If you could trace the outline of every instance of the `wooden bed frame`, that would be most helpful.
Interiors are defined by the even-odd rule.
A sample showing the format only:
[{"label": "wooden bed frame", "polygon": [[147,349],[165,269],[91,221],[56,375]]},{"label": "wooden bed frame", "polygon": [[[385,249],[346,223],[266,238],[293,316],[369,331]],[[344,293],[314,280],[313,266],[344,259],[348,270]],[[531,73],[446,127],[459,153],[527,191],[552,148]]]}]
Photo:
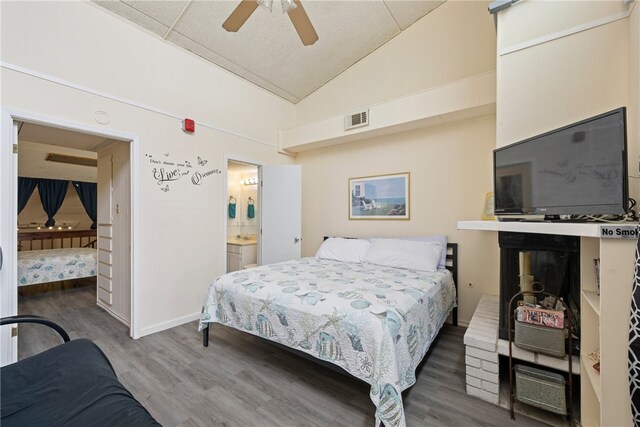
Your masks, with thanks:
[{"label": "wooden bed frame", "polygon": [[[446,263],[445,267],[450,271],[451,271],[456,291],[456,305],[452,310],[451,316],[452,316],[452,326],[458,326],[458,310],[457,306],[458,296],[458,243],[448,243],[447,248]],[[203,346],[208,348],[210,328],[210,323],[207,323],[207,325],[202,331]],[[324,241],[330,237],[325,236]]]},{"label": "wooden bed frame", "polygon": [[[18,251],[27,250],[34,250],[34,242],[39,242],[39,247],[35,250],[42,249],[76,248],[89,247],[96,248],[97,239],[97,230],[44,230],[46,231],[24,232],[18,232]],[[24,247],[28,244],[28,248]]]}]

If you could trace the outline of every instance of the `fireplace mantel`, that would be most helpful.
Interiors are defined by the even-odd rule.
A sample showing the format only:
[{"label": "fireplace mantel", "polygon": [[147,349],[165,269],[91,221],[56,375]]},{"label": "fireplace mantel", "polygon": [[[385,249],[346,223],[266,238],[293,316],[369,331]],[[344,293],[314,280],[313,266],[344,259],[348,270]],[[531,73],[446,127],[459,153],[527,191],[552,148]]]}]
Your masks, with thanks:
[{"label": "fireplace mantel", "polygon": [[610,226],[612,225],[623,228],[635,229],[638,223],[632,222],[598,223],[581,223],[559,222],[529,222],[507,221],[474,221],[458,221],[457,228],[461,230],[496,231],[516,232],[546,234],[601,238],[602,226]]},{"label": "fireplace mantel", "polygon": [[[629,336],[631,291],[635,261],[636,237],[631,235],[638,227],[637,222],[609,223],[579,223],[480,221],[458,221],[458,230],[499,231],[574,236],[580,237],[581,338],[580,367],[581,379],[580,383],[581,417],[582,425],[632,425],[631,406],[628,385],[627,355]],[[480,315],[478,327],[472,323],[465,334],[467,392],[488,401],[499,403],[499,359],[496,344],[489,346],[483,341],[474,338],[475,332],[478,337],[489,336],[497,342],[497,331],[483,329],[489,320],[498,316],[498,299],[488,300],[486,296],[482,301],[487,304],[495,300],[492,307],[477,306],[475,317]],[[605,238],[603,231],[610,225],[622,230],[625,238]],[[588,355],[596,350],[600,350],[600,372],[596,371]],[[599,294],[593,262],[596,258],[600,259],[599,278]],[[614,231],[612,237],[618,237]]]}]

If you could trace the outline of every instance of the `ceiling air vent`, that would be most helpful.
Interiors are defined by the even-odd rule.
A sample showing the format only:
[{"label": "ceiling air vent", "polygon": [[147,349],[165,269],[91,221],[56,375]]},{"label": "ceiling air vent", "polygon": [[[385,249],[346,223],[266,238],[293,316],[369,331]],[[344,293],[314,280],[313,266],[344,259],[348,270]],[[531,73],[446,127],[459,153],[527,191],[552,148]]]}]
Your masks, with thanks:
[{"label": "ceiling air vent", "polygon": [[347,115],[345,118],[345,130],[348,130],[365,126],[369,126],[369,110],[364,110],[364,111],[352,114]]}]

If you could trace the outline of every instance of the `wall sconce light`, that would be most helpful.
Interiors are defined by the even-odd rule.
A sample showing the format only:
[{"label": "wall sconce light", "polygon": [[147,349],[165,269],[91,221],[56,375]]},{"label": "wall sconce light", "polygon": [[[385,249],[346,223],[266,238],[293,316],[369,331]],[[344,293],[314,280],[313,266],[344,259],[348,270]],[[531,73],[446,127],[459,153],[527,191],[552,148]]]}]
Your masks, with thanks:
[{"label": "wall sconce light", "polygon": [[248,179],[244,179],[240,181],[240,184],[247,185],[254,185],[258,183],[257,178],[252,178]]}]

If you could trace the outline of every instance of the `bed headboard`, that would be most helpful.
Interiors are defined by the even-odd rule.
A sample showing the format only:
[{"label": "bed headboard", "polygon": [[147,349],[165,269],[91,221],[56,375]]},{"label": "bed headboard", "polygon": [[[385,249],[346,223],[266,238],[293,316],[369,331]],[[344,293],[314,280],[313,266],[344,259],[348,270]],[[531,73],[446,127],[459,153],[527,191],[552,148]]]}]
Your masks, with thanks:
[{"label": "bed headboard", "polygon": [[[458,243],[447,243],[447,247],[446,262],[445,267],[451,272],[454,283],[456,290],[456,299],[457,301],[458,291]],[[458,314],[457,303],[452,312],[452,322],[453,326],[458,326]],[[323,240],[327,240],[331,236],[324,236]],[[354,237],[345,237],[343,238],[354,239]]]},{"label": "bed headboard", "polygon": [[456,307],[452,311],[452,322],[453,326],[458,326],[458,310],[457,306],[458,292],[458,243],[447,243],[446,268],[451,271],[454,284],[456,291]]}]

